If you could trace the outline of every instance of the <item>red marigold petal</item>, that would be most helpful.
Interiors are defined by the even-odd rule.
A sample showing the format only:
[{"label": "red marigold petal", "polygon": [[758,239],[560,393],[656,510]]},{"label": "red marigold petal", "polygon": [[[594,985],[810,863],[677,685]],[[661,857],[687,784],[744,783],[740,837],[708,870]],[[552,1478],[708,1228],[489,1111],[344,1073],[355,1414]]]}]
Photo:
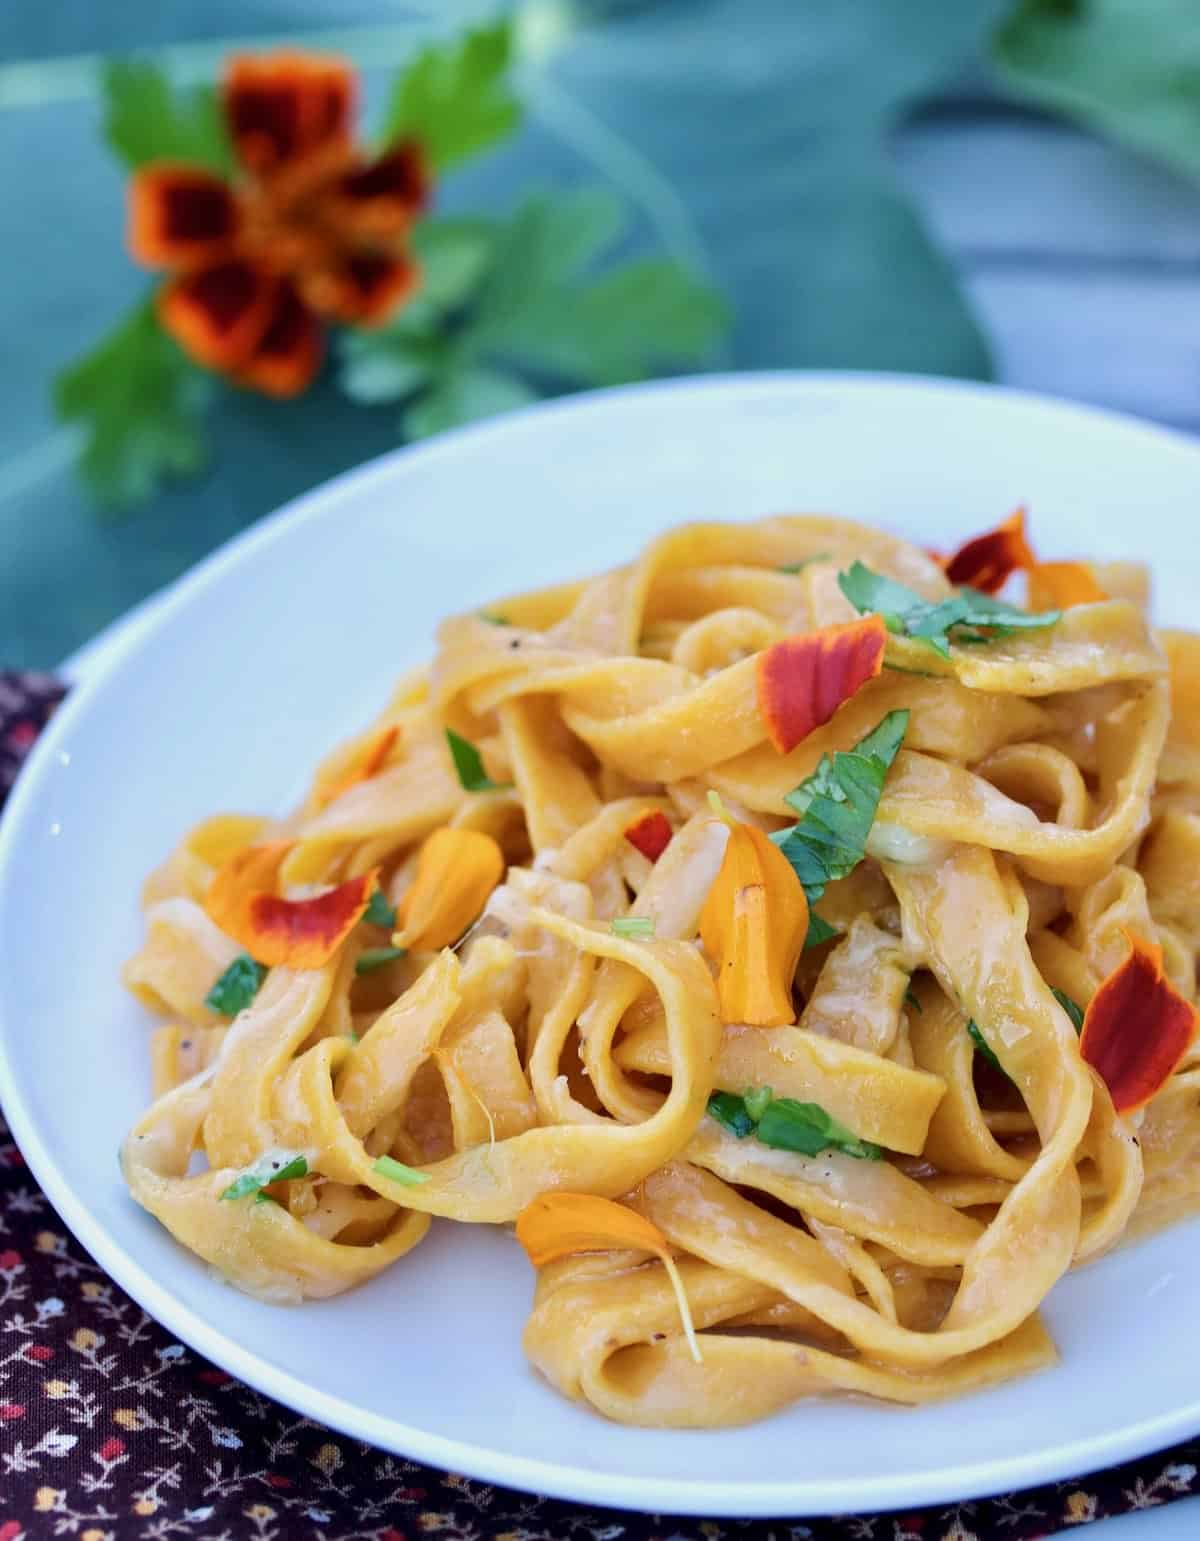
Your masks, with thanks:
[{"label": "red marigold petal", "polygon": [[1128,930],[1131,953],[1099,986],[1088,1005],[1080,1038],[1080,1054],[1105,1080],[1118,1113],[1129,1113],[1146,1104],[1167,1082],[1193,1040],[1197,1027],[1197,1012],[1163,974],[1161,949]]},{"label": "red marigold petal", "polygon": [[811,634],[786,638],[759,654],[756,676],[758,706],[771,742],[780,753],[786,753],[833,716],[837,709],[882,670],[887,631],[881,616],[872,615],[847,624],[832,626]]},{"label": "red marigold petal", "polygon": [[387,239],[402,234],[428,204],[430,181],[421,147],[413,141],[395,146],[374,160],[357,165],[337,178],[322,195],[321,212],[326,221],[344,237],[367,239]]},{"label": "red marigold petal", "polygon": [[273,318],[278,282],[242,258],[234,258],[182,275],[168,283],[159,293],[157,307],[160,322],[186,352],[206,368],[230,371],[243,363],[260,343]]},{"label": "red marigold petal", "polygon": [[253,353],[239,367],[235,376],[237,383],[275,397],[283,398],[295,396],[307,388],[319,369],[323,351],[322,331],[316,317],[300,298],[293,284],[285,279],[277,287],[275,303],[268,325]]},{"label": "red marigold petal", "polygon": [[233,143],[241,163],[256,175],[267,176],[331,144],[349,141],[356,100],[356,84],[353,70],[341,59],[293,50],[282,50],[266,55],[234,55],[228,63],[224,87],[224,108]]},{"label": "red marigold petal", "polygon": [[944,562],[945,573],[952,584],[970,586],[988,594],[998,592],[1013,572],[1034,566],[1037,561],[1025,538],[1025,508],[1018,508],[1011,517],[995,529],[969,540]]},{"label": "red marigold petal", "polygon": [[663,853],[672,838],[672,828],[664,812],[659,809],[647,812],[631,823],[624,832],[625,839],[650,861],[655,862]]},{"label": "red marigold petal", "polygon": [[408,257],[359,252],[346,257],[336,264],[303,275],[301,281],[304,298],[318,312],[344,323],[368,326],[383,324],[415,289],[419,281],[420,270]]},{"label": "red marigold petal", "polygon": [[256,960],[269,966],[286,966],[296,969],[320,969],[334,954],[361,919],[378,884],[378,871],[374,871],[348,880],[312,899],[292,901],[267,893],[254,894],[246,908],[250,934],[243,942]]},{"label": "red marigold petal", "polygon": [[127,248],[135,260],[149,267],[185,267],[221,256],[237,234],[240,223],[238,204],[230,187],[217,176],[192,166],[156,162],[137,171],[128,182]]}]

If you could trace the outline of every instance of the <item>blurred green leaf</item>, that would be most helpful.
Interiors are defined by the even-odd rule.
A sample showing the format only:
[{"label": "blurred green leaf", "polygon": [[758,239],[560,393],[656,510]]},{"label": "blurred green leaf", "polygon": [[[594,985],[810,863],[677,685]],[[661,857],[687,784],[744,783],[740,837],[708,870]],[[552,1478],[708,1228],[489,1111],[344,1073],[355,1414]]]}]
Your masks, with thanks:
[{"label": "blurred green leaf", "polygon": [[537,393],[518,379],[482,365],[463,364],[448,371],[404,413],[404,428],[408,437],[416,439],[527,404],[537,398]]},{"label": "blurred green leaf", "polygon": [[386,111],[380,137],[384,144],[415,137],[423,146],[435,170],[441,171],[511,135],[521,120],[521,108],[507,80],[512,52],[511,26],[506,20],[470,31],[457,39],[423,49],[398,79]]},{"label": "blurred green leaf", "polygon": [[102,82],[105,107],[104,133],[112,149],[132,170],[152,160],[174,160],[201,166],[225,175],[233,169],[232,152],[216,92],[207,86],[185,92],[173,88],[165,72],[151,61],[113,59],[104,64]]},{"label": "blurred green leaf", "polygon": [[1026,101],[1067,114],[1092,129],[1160,159],[1177,172],[1194,180],[1200,179],[1200,14],[1194,0],[1023,0],[994,36],[993,53],[1004,83]]},{"label": "blurred green leaf", "polygon": [[497,222],[481,218],[447,217],[423,219],[413,230],[412,250],[423,268],[419,299],[439,310],[449,310],[471,298],[491,259],[497,235]]},{"label": "blurred green leaf", "polygon": [[54,404],[60,419],[80,424],[85,434],[78,468],[100,502],[113,509],[129,508],[148,499],[166,477],[195,473],[206,463],[208,452],[204,413],[211,396],[212,381],[192,364],[158,326],[150,299],[138,306],[89,353],[55,377]]}]

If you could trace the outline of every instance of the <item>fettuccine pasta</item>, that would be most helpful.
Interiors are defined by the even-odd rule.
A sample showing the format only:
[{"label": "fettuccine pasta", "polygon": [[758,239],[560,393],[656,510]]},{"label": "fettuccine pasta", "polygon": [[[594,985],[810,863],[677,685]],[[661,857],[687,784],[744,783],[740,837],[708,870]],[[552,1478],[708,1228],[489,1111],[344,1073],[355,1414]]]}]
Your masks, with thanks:
[{"label": "fettuccine pasta", "polygon": [[281,1304],[335,1295],[402,1261],[438,1217],[514,1228],[537,1272],[523,1344],[530,1362],[563,1394],[624,1423],[707,1428],[762,1418],[802,1397],[843,1391],[908,1404],[962,1393],[1054,1362],[1039,1307],[1060,1276],[1128,1235],[1189,1211],[1200,1188],[1200,1066],[1194,1005],[1200,928],[1200,637],[1152,631],[1139,569],[1035,558],[1020,514],[944,559],[878,530],[827,517],[679,527],[651,543],[631,566],[445,620],[432,665],[402,679],[377,720],[319,764],[304,802],[285,818],[221,814],[194,828],[144,886],[146,935],[124,978],[163,1022],[152,1038],[153,1102],[122,1147],[130,1192],[184,1245],[236,1286]]}]

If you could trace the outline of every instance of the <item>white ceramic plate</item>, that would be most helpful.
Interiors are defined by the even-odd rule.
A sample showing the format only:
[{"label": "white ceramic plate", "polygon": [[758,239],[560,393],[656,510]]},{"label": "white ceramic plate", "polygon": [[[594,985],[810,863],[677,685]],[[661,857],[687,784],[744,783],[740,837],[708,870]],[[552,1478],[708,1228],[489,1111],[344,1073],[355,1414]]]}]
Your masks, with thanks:
[{"label": "white ceramic plate", "polygon": [[682,518],[741,518],[788,510],[835,510],[944,546],[1028,501],[1038,542],[1047,554],[1137,555],[1157,564],[1160,617],[1185,622],[1193,615],[1200,448],[1169,433],[1108,415],[984,388],[872,377],[762,375],[675,383],[595,395],[527,411],[382,459],[315,492],[205,561],[71,698],[41,740],[0,827],[0,1095],[34,1174],[83,1245],[154,1317],[225,1369],[295,1408],[377,1445],[475,1476],[549,1494],[652,1511],[740,1515],[845,1512],[966,1498],[1104,1466],[1200,1430],[1194,1279],[1200,1276],[1200,1226],[1187,1225],[1064,1280],[1047,1312],[1063,1356],[1059,1369],[956,1403],[912,1411],[838,1402],[801,1405],[763,1425],[714,1433],[653,1432],[612,1426],[559,1398],[525,1366],[519,1342],[533,1280],[518,1246],[502,1232],[437,1223],[428,1242],[371,1286],[334,1301],[293,1309],[264,1306],[217,1282],[125,1195],[113,1152],[148,1096],[147,1020],[118,987],[117,968],[139,939],[138,883],[189,824],[215,808],[279,809],[298,795],[317,755],[381,704],[393,675],[425,655],[440,614],[625,559],[651,534]]}]

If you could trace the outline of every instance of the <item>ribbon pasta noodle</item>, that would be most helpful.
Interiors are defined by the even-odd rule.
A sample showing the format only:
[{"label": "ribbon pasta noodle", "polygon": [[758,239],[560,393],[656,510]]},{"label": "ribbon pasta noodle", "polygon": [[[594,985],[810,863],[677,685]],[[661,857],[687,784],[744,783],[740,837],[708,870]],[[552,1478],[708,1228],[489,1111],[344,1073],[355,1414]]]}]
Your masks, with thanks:
[{"label": "ribbon pasta noodle", "polygon": [[[432,665],[401,680],[377,721],[319,765],[304,803],[283,819],[221,814],[194,828],[145,885],[146,938],[124,978],[163,1022],[152,1040],[154,1100],[122,1146],[130,1193],[185,1245],[234,1284],[274,1302],[327,1298],[401,1261],[439,1217],[516,1228],[538,1271],[523,1343],[530,1362],[561,1392],[620,1422],[693,1428],[745,1423],[815,1394],[847,1392],[916,1405],[1052,1364],[1040,1303],[1068,1268],[1191,1209],[1200,1190],[1200,1053],[1194,1046],[1200,907],[1200,638],[1150,630],[1141,578],[1128,567],[1036,562],[1019,515],[944,561],[883,532],[828,517],[675,528],[616,573],[509,598],[442,623]],[[996,597],[1021,572],[1036,610]]]}]

